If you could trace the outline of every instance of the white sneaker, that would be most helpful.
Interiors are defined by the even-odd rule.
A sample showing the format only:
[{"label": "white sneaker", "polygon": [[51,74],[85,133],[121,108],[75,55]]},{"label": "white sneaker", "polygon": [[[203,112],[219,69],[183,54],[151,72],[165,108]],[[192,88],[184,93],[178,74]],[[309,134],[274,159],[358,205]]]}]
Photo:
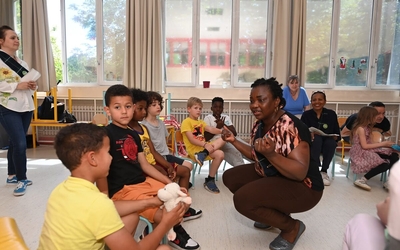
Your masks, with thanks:
[{"label": "white sneaker", "polygon": [[323,182],[325,186],[329,186],[331,183],[330,179],[327,173],[325,172],[320,172],[322,177]]},{"label": "white sneaker", "polygon": [[387,190],[388,192],[389,190],[389,182],[387,181],[383,184],[383,188]]},{"label": "white sneaker", "polygon": [[364,177],[362,177],[362,178],[355,181],[354,184],[354,185],[368,191],[372,190],[370,189],[372,188],[368,185],[367,184],[367,179]]}]

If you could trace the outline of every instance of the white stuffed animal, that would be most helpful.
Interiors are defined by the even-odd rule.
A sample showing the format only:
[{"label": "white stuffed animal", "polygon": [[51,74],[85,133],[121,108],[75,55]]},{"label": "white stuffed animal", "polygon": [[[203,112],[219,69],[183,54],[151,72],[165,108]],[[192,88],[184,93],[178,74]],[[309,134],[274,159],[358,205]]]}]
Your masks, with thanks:
[{"label": "white stuffed animal", "polygon": [[[163,188],[158,190],[158,198],[165,203],[164,204],[164,205],[167,211],[171,211],[179,202],[183,202],[187,204],[191,204],[192,200],[190,196],[189,198],[185,193],[180,190],[180,186],[176,183],[173,182],[168,184]],[[176,238],[176,234],[173,230],[173,228],[171,228],[168,233],[166,237],[170,240],[174,240]]]}]

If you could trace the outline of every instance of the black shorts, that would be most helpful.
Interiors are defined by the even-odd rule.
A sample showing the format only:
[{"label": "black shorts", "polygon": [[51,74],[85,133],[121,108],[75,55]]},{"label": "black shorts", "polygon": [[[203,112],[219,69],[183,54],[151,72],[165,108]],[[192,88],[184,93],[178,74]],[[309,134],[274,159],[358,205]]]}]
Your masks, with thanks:
[{"label": "black shorts", "polygon": [[167,161],[171,163],[175,163],[179,165],[181,165],[185,162],[184,161],[183,159],[170,154],[169,155],[165,155],[164,157]]}]

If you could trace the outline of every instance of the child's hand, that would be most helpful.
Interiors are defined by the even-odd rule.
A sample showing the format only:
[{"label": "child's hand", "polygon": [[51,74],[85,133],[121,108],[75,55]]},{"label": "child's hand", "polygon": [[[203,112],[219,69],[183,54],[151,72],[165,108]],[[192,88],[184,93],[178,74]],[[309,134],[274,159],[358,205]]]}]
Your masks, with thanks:
[{"label": "child's hand", "polygon": [[220,129],[223,128],[225,120],[225,117],[220,118],[222,117],[221,116],[217,118],[216,117],[215,123],[216,121],[216,128]]},{"label": "child's hand", "polygon": [[393,147],[391,146],[395,144],[395,143],[391,141],[384,141],[383,144],[384,142],[384,147]]},{"label": "child's hand", "polygon": [[176,206],[175,208],[168,212],[166,210],[164,206],[163,211],[163,213],[161,222],[162,222],[166,223],[168,228],[171,228],[176,225],[181,223],[183,219],[183,216],[186,210],[184,204],[181,202],[179,202]]},{"label": "child's hand", "polygon": [[235,141],[235,137],[231,131],[225,126],[224,127],[222,130],[221,137],[223,140],[227,142],[231,142],[231,143]]},{"label": "child's hand", "polygon": [[209,153],[210,154],[214,152],[215,151],[214,146],[210,143],[206,143],[204,147]]},{"label": "child's hand", "polygon": [[176,171],[175,170],[171,164],[170,163],[167,169],[167,175],[171,180],[175,179],[176,175]]}]

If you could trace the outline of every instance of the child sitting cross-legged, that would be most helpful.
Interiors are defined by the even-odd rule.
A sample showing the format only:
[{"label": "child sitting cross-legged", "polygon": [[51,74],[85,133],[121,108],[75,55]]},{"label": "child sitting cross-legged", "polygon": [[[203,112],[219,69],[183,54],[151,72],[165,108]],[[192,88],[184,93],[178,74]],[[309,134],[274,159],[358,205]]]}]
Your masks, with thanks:
[{"label": "child sitting cross-legged", "polygon": [[147,200],[135,201],[112,201],[93,184],[96,180],[107,176],[112,158],[109,153],[110,141],[104,128],[91,124],[78,123],[61,129],[55,139],[55,148],[57,156],[65,166],[71,171],[71,175],[54,189],[49,198],[46,210],[44,223],[40,237],[39,250],[68,249],[104,249],[105,244],[111,249],[131,250],[150,249],[165,250],[170,248],[165,245],[160,246],[159,243],[167,231],[174,225],[180,221],[186,208],[182,204],[170,212],[163,211],[162,220],[154,231],[141,241],[137,243],[132,236],[136,229],[139,219],[138,212],[151,207],[158,208],[163,203],[156,197]]},{"label": "child sitting cross-legged", "polygon": [[[139,89],[131,89],[132,94],[134,102],[136,108],[132,119],[128,125],[131,129],[138,133],[141,140],[143,151],[146,158],[149,163],[162,173],[167,176],[172,180],[179,178],[178,184],[182,187],[188,189],[189,187],[190,169],[184,166],[176,164],[173,165],[164,158],[160,153],[156,151],[151,138],[149,131],[145,125],[139,123],[145,118],[146,114],[148,103],[147,93]],[[187,212],[184,216],[184,221],[198,218],[202,215],[202,211],[189,208]]]},{"label": "child sitting cross-legged", "polygon": [[205,181],[204,185],[205,189],[213,193],[219,193],[219,190],[215,183],[215,176],[221,163],[224,159],[224,152],[219,149],[226,143],[220,138],[216,139],[209,143],[206,142],[204,135],[205,131],[215,134],[221,134],[222,130],[208,125],[202,120],[200,118],[203,106],[202,101],[196,97],[190,97],[187,102],[187,109],[190,116],[184,120],[181,125],[181,131],[186,149],[190,157],[195,159],[201,166],[205,160],[212,160],[209,170],[209,174]]}]

